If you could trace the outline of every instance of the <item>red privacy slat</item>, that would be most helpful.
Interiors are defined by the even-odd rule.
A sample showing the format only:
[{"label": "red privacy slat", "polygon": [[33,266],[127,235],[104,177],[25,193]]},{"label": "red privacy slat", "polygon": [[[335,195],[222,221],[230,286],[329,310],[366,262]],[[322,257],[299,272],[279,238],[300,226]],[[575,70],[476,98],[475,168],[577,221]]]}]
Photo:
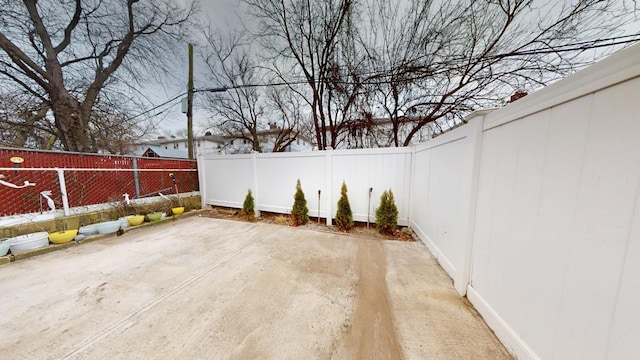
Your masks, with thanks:
[{"label": "red privacy slat", "polygon": [[[122,194],[127,193],[134,199],[136,193],[134,177],[134,158],[126,156],[100,155],[44,151],[33,151],[21,149],[0,149],[0,168],[13,168],[14,164],[10,160],[11,156],[24,158],[24,163],[19,164],[20,168],[58,168],[64,170],[64,174],[70,208],[122,200]],[[47,190],[52,191],[52,198],[56,204],[56,208],[63,208],[57,171],[46,170],[24,171],[10,171],[0,171],[5,177],[1,180],[21,186],[26,180],[37,185],[17,190],[0,184],[1,216],[36,212],[40,211],[40,192]],[[140,195],[157,195],[157,192],[174,193],[174,186],[170,174],[172,169],[190,169],[197,170],[197,162],[189,160],[135,158],[137,164]],[[199,191],[197,171],[173,171],[179,192]],[[116,169],[116,171],[77,171],[72,168],[109,169]],[[144,169],[166,170],[162,171],[145,172]],[[48,210],[45,199],[43,199],[44,211]]]}]

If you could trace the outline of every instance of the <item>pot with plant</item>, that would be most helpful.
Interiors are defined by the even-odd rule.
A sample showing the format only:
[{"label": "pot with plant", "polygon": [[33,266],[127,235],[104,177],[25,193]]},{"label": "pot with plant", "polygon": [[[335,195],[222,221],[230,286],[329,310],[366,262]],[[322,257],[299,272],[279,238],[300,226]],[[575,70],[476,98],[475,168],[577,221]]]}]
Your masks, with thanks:
[{"label": "pot with plant", "polygon": [[175,197],[171,200],[172,202],[172,206],[171,211],[173,215],[179,215],[183,213],[185,209],[181,202],[180,195],[178,190],[177,181],[175,175],[172,173],[168,174],[171,178],[174,185],[175,191]]},{"label": "pot with plant", "polygon": [[171,211],[173,215],[180,215],[185,212],[185,208],[178,194],[171,200]]},{"label": "pot with plant", "polygon": [[185,209],[181,204],[178,194],[171,198],[161,193],[158,194],[164,199],[167,200],[163,205],[162,211],[168,215],[179,215],[183,213]]},{"label": "pot with plant", "polygon": [[148,205],[146,213],[147,213],[146,218],[147,216],[148,221],[152,222],[160,220],[165,216],[166,216],[167,209],[170,208],[163,202],[159,202],[161,203],[156,203],[150,204]]},{"label": "pot with plant", "polygon": [[129,201],[128,194],[123,194],[125,200],[120,200],[115,203],[112,209],[112,216],[118,219],[120,223],[120,227],[123,229],[129,226],[130,224],[128,220],[129,216],[131,212],[131,208],[129,205]]},{"label": "pot with plant", "polygon": [[122,228],[129,226],[136,226],[141,224],[144,222],[145,216],[140,214],[137,208],[132,204],[128,193],[123,193],[124,200],[119,206],[120,208],[118,216],[122,224]]},{"label": "pot with plant", "polygon": [[77,235],[78,233],[78,229],[73,229],[69,230],[65,230],[49,233],[48,237],[50,242],[54,244],[63,244],[69,242],[74,239]]}]

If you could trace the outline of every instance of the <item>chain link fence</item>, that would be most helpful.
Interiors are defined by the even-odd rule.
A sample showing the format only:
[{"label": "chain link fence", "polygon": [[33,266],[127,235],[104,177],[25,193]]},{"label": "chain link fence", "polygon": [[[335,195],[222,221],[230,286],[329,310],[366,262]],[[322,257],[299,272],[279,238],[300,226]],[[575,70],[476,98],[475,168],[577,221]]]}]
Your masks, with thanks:
[{"label": "chain link fence", "polygon": [[159,193],[172,194],[199,191],[196,161],[105,155],[101,155],[0,148],[0,198],[2,202],[0,209],[0,217],[21,214],[42,212],[50,210],[50,203],[57,209],[79,207],[120,201],[124,200],[123,194],[128,194],[131,199],[155,196]]}]

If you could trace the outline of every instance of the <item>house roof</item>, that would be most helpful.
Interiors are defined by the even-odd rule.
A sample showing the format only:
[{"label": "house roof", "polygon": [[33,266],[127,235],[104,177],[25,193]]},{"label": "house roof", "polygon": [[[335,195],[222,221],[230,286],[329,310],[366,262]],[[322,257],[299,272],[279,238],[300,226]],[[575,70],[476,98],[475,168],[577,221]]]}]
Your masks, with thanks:
[{"label": "house roof", "polygon": [[[178,143],[186,142],[189,140],[186,138],[169,138],[163,137],[163,138],[151,140],[144,141],[134,144],[137,145],[158,145]],[[222,144],[226,141],[225,137],[217,135],[205,135],[201,136],[194,136],[194,141],[199,141],[201,140],[214,142]]]},{"label": "house roof", "polygon": [[187,159],[189,154],[185,151],[172,149],[166,149],[158,145],[150,145],[144,153],[146,154],[150,150],[155,153],[157,157],[166,158],[172,158]]},{"label": "house roof", "polygon": [[[271,135],[278,136],[284,130],[280,128],[259,130],[256,132],[258,137],[266,137]],[[244,134],[240,133],[236,133],[234,134],[230,134],[224,135],[224,139],[225,138],[229,140],[242,139],[246,138]],[[295,134],[297,138],[311,144],[313,140],[311,140],[305,136],[300,134],[299,131],[296,135],[296,132],[292,130],[292,134]]]}]

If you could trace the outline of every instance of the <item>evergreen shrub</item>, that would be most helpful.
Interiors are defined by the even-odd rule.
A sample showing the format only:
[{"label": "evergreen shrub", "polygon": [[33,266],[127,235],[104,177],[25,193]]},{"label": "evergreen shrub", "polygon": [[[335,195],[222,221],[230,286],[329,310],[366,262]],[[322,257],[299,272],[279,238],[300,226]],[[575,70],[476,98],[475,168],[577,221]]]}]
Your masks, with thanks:
[{"label": "evergreen shrub", "polygon": [[382,194],[380,200],[380,206],[376,210],[376,227],[378,231],[383,234],[392,234],[396,230],[397,226],[398,212],[391,189],[387,191],[385,190]]},{"label": "evergreen shrub", "polygon": [[293,219],[293,225],[295,226],[302,225],[306,224],[309,220],[307,204],[304,194],[301,187],[300,181],[298,178],[296,187],[296,191],[294,195],[294,203],[291,212]]},{"label": "evergreen shrub", "polygon": [[341,196],[337,204],[337,211],[335,219],[336,220],[336,224],[341,230],[346,231],[350,230],[354,224],[352,212],[348,198],[347,191],[347,186],[343,180],[341,191]]}]

